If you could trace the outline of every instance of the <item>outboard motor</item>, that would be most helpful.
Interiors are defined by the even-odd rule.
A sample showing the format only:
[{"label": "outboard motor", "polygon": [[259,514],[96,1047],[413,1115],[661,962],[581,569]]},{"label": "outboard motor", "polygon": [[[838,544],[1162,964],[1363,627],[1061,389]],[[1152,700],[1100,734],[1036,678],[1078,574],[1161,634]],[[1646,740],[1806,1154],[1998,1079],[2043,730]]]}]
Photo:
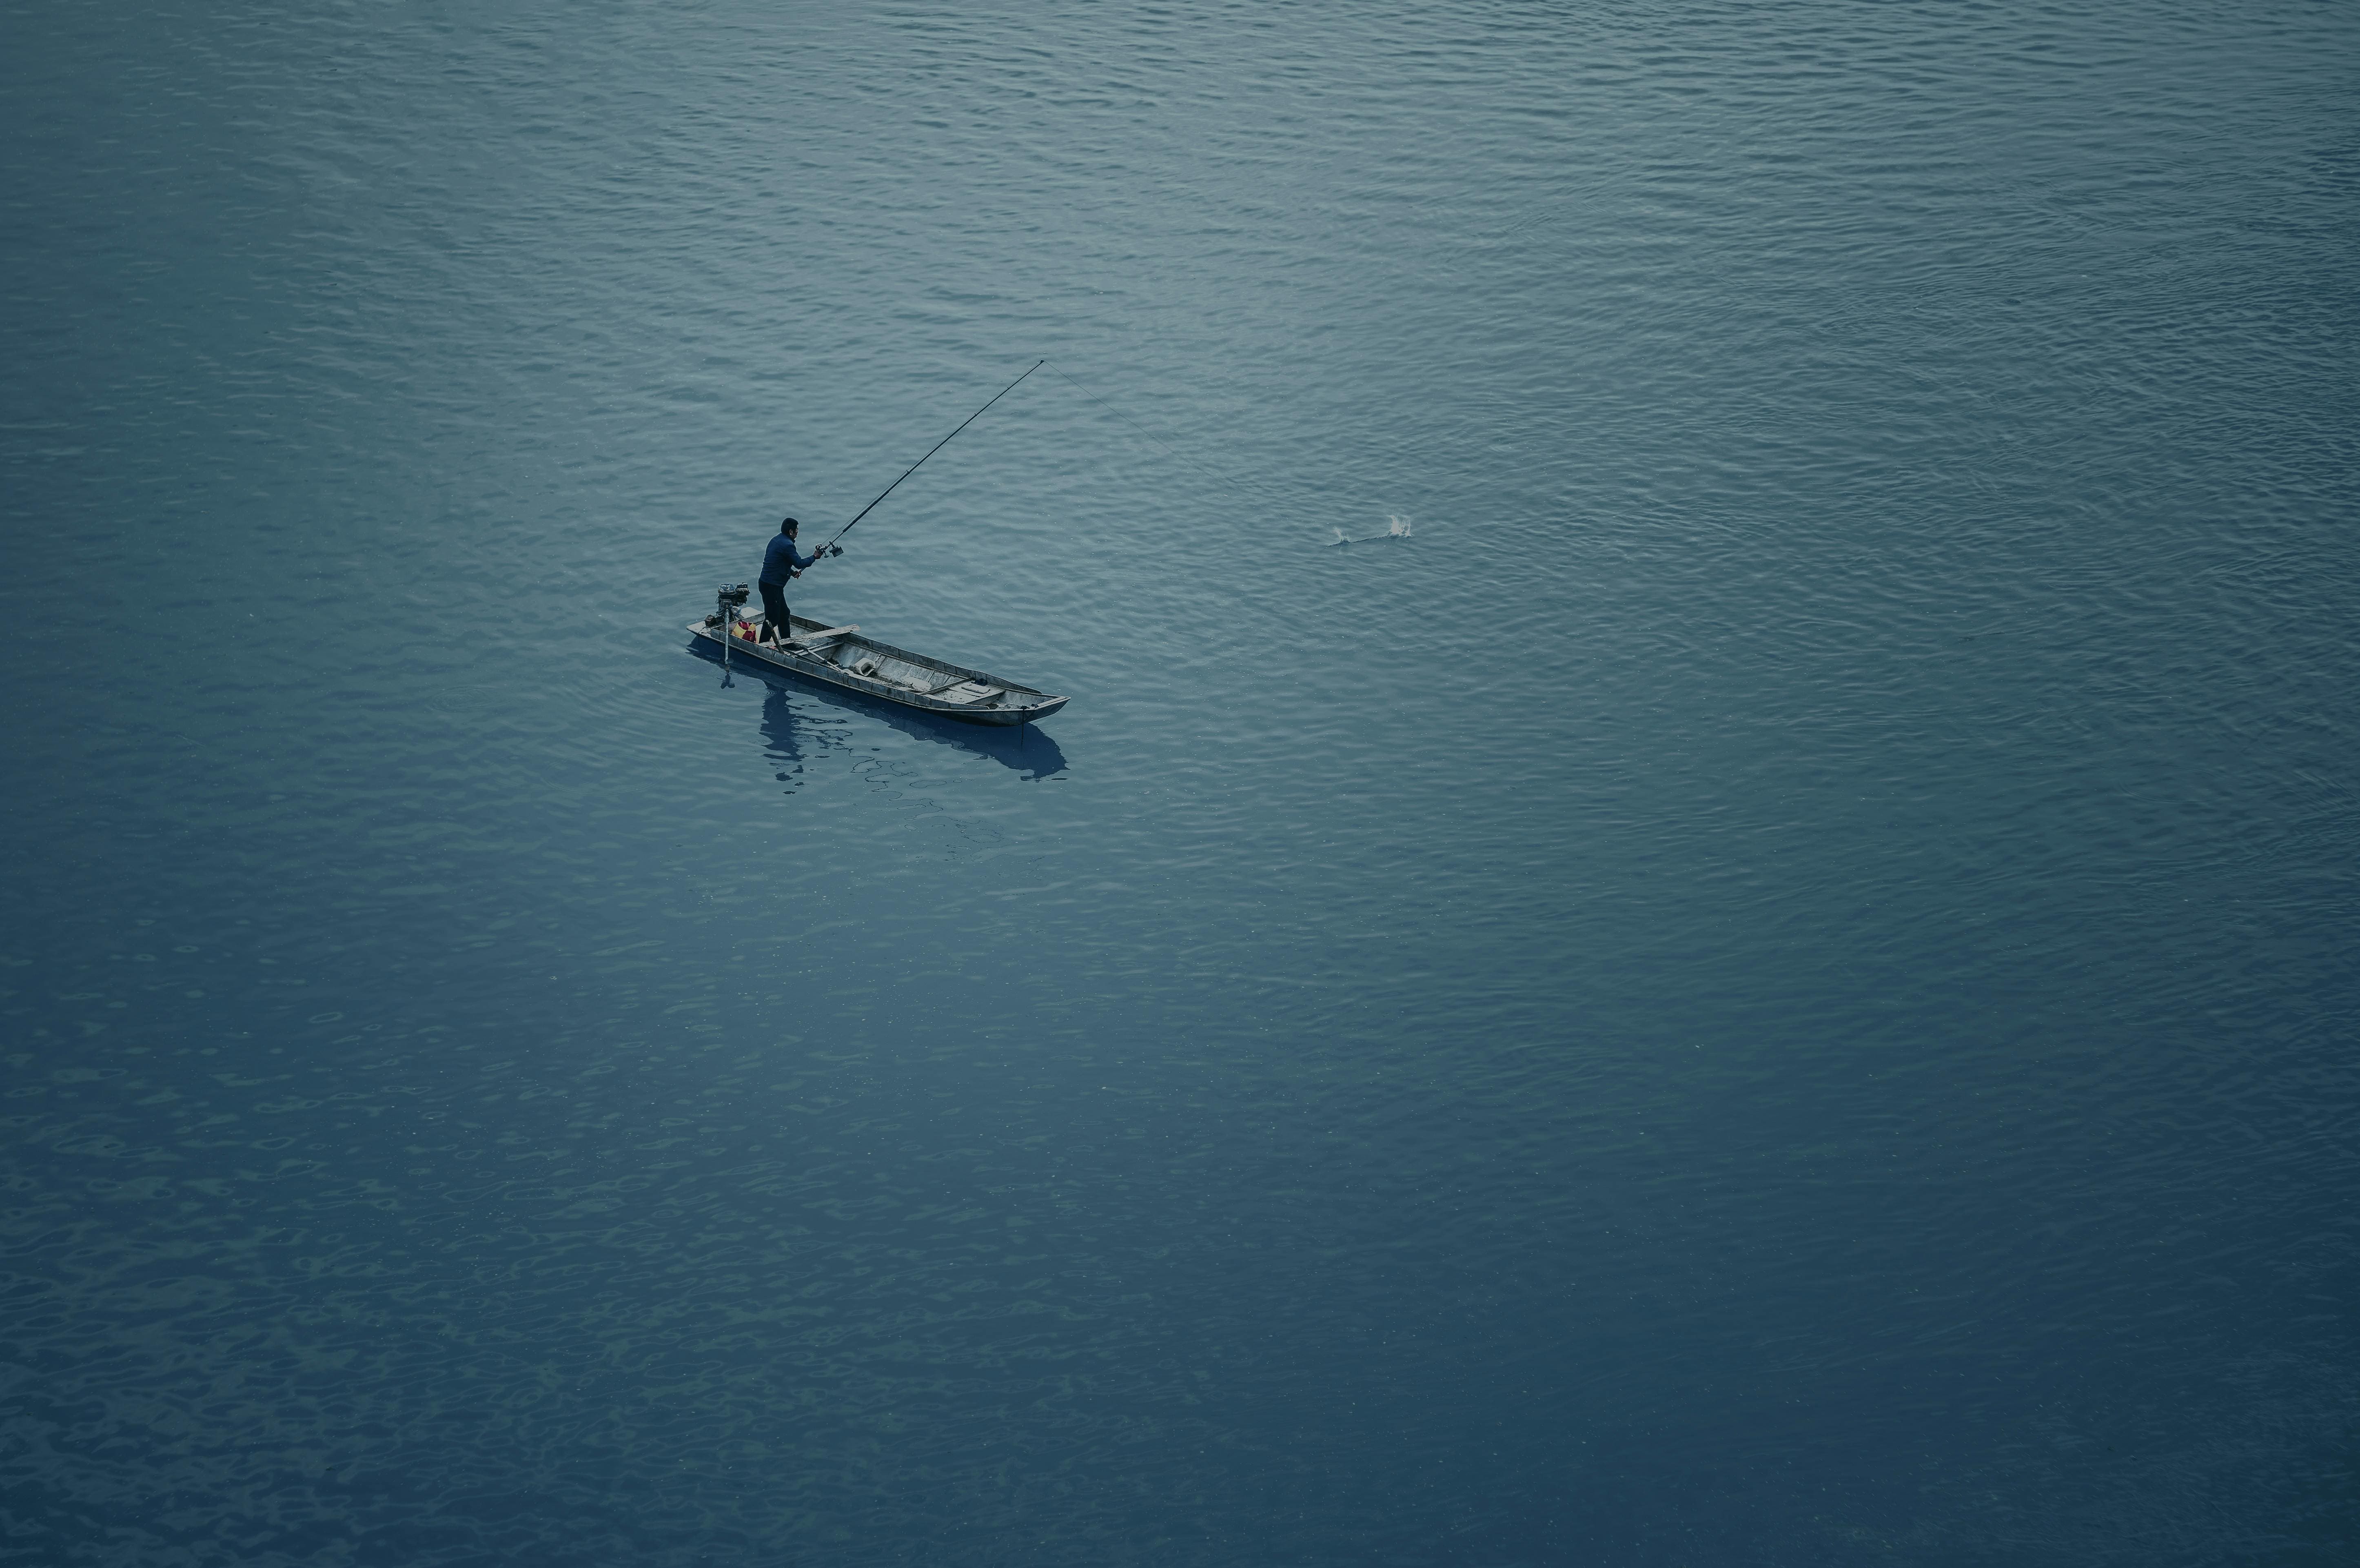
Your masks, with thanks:
[{"label": "outboard motor", "polygon": [[722,628],[725,639],[729,636],[728,628],[749,598],[749,586],[741,583],[735,585],[723,585],[717,591],[717,610],[707,617],[705,624],[709,627]]},{"label": "outboard motor", "polygon": [[735,640],[734,624],[738,613],[749,598],[749,585],[742,583],[733,585],[722,585],[717,591],[716,611],[706,618],[705,625],[716,632],[722,645],[725,685],[729,683],[730,653]]}]

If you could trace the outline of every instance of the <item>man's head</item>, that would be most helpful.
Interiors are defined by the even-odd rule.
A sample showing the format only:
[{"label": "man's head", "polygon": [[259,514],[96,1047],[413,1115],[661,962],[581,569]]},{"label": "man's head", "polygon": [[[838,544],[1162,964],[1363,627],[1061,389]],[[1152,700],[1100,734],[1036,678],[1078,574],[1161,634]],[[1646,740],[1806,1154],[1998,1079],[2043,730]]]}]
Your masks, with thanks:
[{"label": "man's head", "polygon": [[791,538],[796,536],[799,531],[799,521],[791,516],[783,519],[781,531]]}]

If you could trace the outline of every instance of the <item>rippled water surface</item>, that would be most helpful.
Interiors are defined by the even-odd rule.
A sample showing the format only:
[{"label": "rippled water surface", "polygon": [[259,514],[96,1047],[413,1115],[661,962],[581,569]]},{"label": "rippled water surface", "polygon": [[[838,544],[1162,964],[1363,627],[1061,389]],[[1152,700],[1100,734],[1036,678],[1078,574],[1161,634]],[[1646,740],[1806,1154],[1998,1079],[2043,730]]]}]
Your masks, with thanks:
[{"label": "rippled water surface", "polygon": [[[838,7],[100,4],[0,12],[0,512],[5,525],[0,1062],[0,1560],[47,1564],[2326,1564],[2359,1530],[2355,1017],[2360,19],[2335,5]],[[683,631],[789,511],[830,532],[1012,376],[1048,358],[796,584],[795,609],[1073,698],[1037,731],[949,728],[701,658]]]}]

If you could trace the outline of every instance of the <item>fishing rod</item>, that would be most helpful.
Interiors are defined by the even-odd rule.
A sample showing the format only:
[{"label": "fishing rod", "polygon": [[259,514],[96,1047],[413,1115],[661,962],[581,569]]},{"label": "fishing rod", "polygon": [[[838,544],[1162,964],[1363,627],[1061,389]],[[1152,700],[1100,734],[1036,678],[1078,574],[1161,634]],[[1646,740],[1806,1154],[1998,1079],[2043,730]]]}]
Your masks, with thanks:
[{"label": "fishing rod", "polygon": [[1013,380],[940,441],[907,471],[890,485],[840,529],[822,549],[832,553],[837,553],[836,541],[905,480],[952,439],[1019,384],[1046,362],[1044,357]]}]

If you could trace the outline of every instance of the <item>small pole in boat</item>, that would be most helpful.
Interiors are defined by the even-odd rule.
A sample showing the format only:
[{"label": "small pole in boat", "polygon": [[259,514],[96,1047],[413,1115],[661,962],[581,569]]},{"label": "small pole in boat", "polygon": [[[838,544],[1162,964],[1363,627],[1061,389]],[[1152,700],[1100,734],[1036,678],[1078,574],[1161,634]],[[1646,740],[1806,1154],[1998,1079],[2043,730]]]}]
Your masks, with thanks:
[{"label": "small pole in boat", "polygon": [[836,541],[905,480],[952,439],[1019,384],[1046,362],[1044,357],[1010,383],[915,463],[848,522],[829,540],[826,548],[833,549]]}]

